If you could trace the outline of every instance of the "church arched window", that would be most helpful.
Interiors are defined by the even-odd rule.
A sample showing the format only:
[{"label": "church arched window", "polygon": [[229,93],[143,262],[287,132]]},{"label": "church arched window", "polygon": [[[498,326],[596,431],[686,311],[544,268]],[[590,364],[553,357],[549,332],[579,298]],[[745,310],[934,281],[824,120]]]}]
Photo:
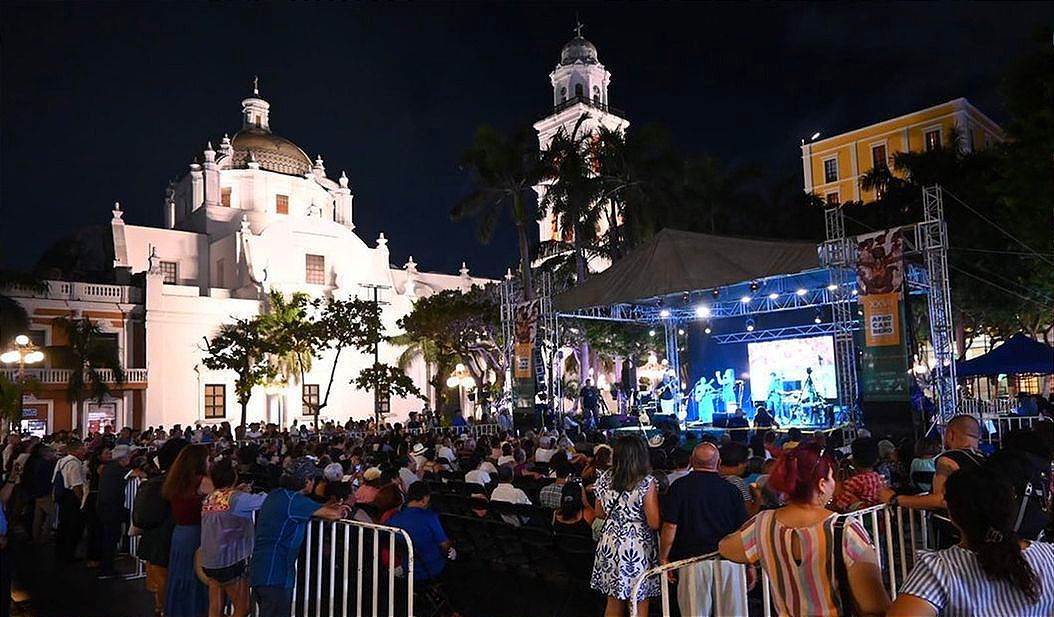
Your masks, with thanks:
[{"label": "church arched window", "polygon": [[567,99],[567,88],[565,87],[561,87],[560,91],[561,101],[566,101]]},{"label": "church arched window", "polygon": [[593,86],[593,100],[598,103],[600,103],[601,99],[600,90],[598,86]]},{"label": "church arched window", "polygon": [[580,83],[575,85],[575,96],[578,98],[583,98],[584,94],[583,85]]}]

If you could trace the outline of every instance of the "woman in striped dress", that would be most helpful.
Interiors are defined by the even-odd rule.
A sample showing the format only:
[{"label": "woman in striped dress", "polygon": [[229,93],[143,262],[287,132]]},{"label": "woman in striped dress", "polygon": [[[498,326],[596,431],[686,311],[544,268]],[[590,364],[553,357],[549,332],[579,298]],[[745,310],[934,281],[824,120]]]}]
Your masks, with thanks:
[{"label": "woman in striped dress", "polygon": [[[863,527],[854,521],[845,525],[841,547],[834,546],[836,513],[827,508],[835,491],[834,460],[819,444],[803,444],[783,453],[770,474],[768,484],[787,496],[787,504],[781,508],[761,512],[720,542],[719,549],[724,559],[753,565],[760,562],[771,582],[774,602],[780,617],[839,617],[845,615],[860,617],[882,616],[891,602],[882,584],[876,551]],[[835,571],[834,550],[841,551],[849,587],[848,599],[854,606],[845,608]]]},{"label": "woman in striped dress", "polygon": [[1020,502],[1014,495],[1011,487],[990,471],[980,468],[960,470],[950,475],[945,486],[945,498],[951,519],[963,537],[958,545],[942,550],[921,552],[913,569],[887,617],[962,617],[985,616],[1048,617],[1054,614],[1054,543],[1021,541],[1013,531]]}]

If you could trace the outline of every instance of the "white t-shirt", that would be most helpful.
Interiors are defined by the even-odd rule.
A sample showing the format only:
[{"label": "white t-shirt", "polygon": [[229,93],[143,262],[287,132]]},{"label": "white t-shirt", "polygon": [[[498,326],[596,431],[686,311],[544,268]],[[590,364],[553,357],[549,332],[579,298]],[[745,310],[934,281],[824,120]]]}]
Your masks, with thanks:
[{"label": "white t-shirt", "polygon": [[497,459],[497,463],[499,467],[506,464],[514,465],[515,461],[514,456],[510,455],[503,455]]},{"label": "white t-shirt", "polygon": [[[523,490],[506,483],[501,483],[496,486],[491,495],[490,500],[515,504],[531,504],[530,500]],[[515,515],[509,514],[502,514],[502,518],[505,522],[518,527],[526,521]]]},{"label": "white t-shirt", "polygon": [[452,449],[446,446],[442,446],[437,449],[436,458],[445,458],[449,463],[453,463],[457,462],[457,458]]},{"label": "white t-shirt", "polygon": [[53,481],[60,472],[62,475],[63,483],[65,488],[70,489],[84,484],[83,466],[81,460],[73,455],[66,455],[57,462],[55,470],[53,474]]},{"label": "white t-shirt", "polygon": [[498,472],[497,468],[491,463],[489,461],[485,461],[480,464],[479,468],[489,474],[496,475]]},{"label": "white t-shirt", "polygon": [[535,450],[534,456],[534,460],[539,463],[549,463],[554,454],[557,452],[557,449],[543,448],[539,448]]},{"label": "white t-shirt", "polygon": [[479,469],[469,471],[465,475],[465,482],[479,484],[485,486],[489,484],[491,479],[490,475],[486,470]]},{"label": "white t-shirt", "polygon": [[411,485],[419,480],[417,475],[407,467],[401,467],[398,473],[405,489],[408,489]]}]

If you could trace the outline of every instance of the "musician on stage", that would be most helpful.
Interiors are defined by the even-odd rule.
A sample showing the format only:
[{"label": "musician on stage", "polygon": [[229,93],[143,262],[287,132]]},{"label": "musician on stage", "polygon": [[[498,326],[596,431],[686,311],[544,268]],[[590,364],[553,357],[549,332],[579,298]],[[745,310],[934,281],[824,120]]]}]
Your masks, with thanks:
[{"label": "musician on stage", "polygon": [[735,375],[732,368],[727,368],[723,374],[719,371],[715,371],[715,377],[720,388],[721,393],[718,402],[719,411],[726,413],[734,411],[737,408],[735,390]]},{"label": "musician on stage", "polygon": [[692,395],[689,400],[689,409],[688,420],[701,422],[707,424],[711,424],[713,420],[716,390],[712,385],[713,379],[707,380],[702,376],[697,382],[693,390]]},{"label": "musician on stage", "polygon": [[772,411],[774,415],[778,415],[782,407],[783,402],[782,397],[784,385],[782,380],[775,371],[771,371],[769,377],[770,378],[766,402],[768,409]]},{"label": "musician on stage", "polygon": [[763,402],[759,402],[756,406],[755,415],[753,421],[753,427],[756,435],[761,435],[770,430],[774,427],[779,428],[778,424]]},{"label": "musician on stage", "polygon": [[597,427],[599,420],[599,414],[601,405],[607,412],[607,407],[600,391],[593,383],[592,379],[587,379],[584,386],[581,388],[580,395],[584,418],[584,422],[589,430],[593,430]]}]

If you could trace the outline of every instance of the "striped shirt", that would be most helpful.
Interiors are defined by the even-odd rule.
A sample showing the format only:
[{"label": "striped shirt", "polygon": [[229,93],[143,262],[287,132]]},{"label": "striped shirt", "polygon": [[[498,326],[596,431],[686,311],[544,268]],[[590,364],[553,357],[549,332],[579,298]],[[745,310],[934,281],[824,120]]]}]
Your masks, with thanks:
[{"label": "striped shirt", "polygon": [[[760,562],[771,581],[774,601],[779,615],[797,617],[839,617],[839,595],[834,574],[833,545],[834,524],[838,516],[834,514],[810,527],[793,528],[785,526],[776,519],[776,509],[761,512],[750,520],[740,531],[747,558],[752,564]],[[874,550],[866,531],[855,519],[845,524],[842,549],[847,569]],[[794,536],[800,544],[800,560],[793,559]]]},{"label": "striped shirt", "polygon": [[942,617],[1006,616],[1021,617],[1048,617],[1054,614],[1054,543],[1033,542],[1021,552],[1036,574],[1040,583],[1040,600],[1032,605],[1026,597],[1007,582],[992,580],[982,570],[976,556],[973,552],[958,546],[938,551],[920,551],[915,565],[900,593],[918,597],[933,605]]}]

